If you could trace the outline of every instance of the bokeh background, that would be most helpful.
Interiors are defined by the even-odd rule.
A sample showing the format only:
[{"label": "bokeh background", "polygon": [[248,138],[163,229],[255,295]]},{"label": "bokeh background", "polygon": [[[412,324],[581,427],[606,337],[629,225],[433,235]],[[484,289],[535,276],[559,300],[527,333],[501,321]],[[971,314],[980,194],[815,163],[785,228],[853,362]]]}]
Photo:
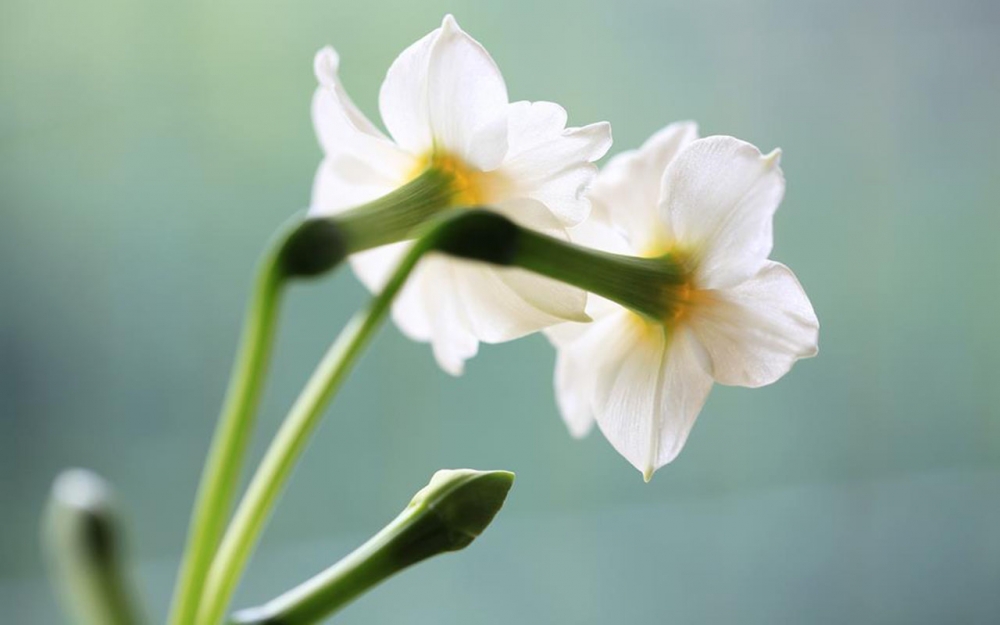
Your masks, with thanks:
[{"label": "bokeh background", "polygon": [[[52,478],[64,466],[92,467],[115,483],[130,521],[133,559],[154,621],[164,616],[194,491],[233,353],[253,262],[265,239],[288,215],[306,205],[319,156],[309,117],[314,51],[333,43],[343,56],[343,79],[357,103],[375,119],[377,88],[394,56],[452,12],[501,64],[513,99],[550,99],[566,105],[575,124],[611,120],[618,150],[633,148],[669,120],[696,118],[705,134],[734,134],[767,149],[782,146],[789,191],[776,220],[776,257],[796,269],[822,321],[820,356],[763,391],[716,387],[682,456],[648,484],[598,436],[572,441],[557,415],[551,385],[554,354],[541,336],[483,349],[460,380],[437,370],[428,351],[386,326],[333,406],[295,475],[238,595],[239,606],[263,600],[334,561],[392,517],[438,467],[512,468],[519,480],[496,524],[468,551],[423,564],[354,604],[339,619],[346,623],[994,623],[1000,621],[1000,349],[1000,6],[992,0],[803,2],[459,1],[138,2],[134,0],[2,0],[0,15],[0,621],[23,624],[60,622],[39,555],[37,523]],[[255,460],[322,351],[367,294],[347,271],[292,292],[254,448]]]}]

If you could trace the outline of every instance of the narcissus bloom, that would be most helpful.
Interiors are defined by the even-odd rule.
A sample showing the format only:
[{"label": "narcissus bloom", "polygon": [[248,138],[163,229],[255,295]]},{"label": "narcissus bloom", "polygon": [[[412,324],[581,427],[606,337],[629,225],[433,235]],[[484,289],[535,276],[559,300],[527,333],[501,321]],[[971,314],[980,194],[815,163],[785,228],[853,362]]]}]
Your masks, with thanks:
[{"label": "narcissus bloom", "polygon": [[595,218],[574,232],[579,241],[609,251],[662,260],[670,280],[657,286],[662,307],[659,315],[640,314],[593,295],[586,311],[595,319],[591,324],[565,324],[547,331],[558,352],[555,383],[561,411],[572,433],[582,437],[595,422],[614,447],[648,479],[656,469],[672,461],[680,452],[714,382],[749,387],[771,384],[788,372],[796,360],[817,354],[818,320],[797,278],[786,266],[768,259],[772,246],[772,218],[782,198],[785,186],[777,150],[764,156],[754,146],[731,137],[718,136],[699,139],[693,123],[673,124],[652,137],[641,149],[616,156],[599,175],[592,188]]},{"label": "narcissus bloom", "polygon": [[[584,192],[597,173],[593,162],[605,154],[612,140],[607,122],[567,129],[567,112],[551,102],[510,102],[500,71],[485,49],[448,16],[438,28],[402,52],[389,69],[380,91],[379,106],[388,137],[366,118],[350,100],[338,79],[339,56],[328,47],[317,55],[315,67],[320,86],[313,101],[313,118],[325,157],[316,175],[311,209],[315,215],[333,215],[381,197],[409,183],[430,168],[450,175],[455,189],[447,207],[488,206],[524,226],[565,237],[565,228],[579,223],[589,215],[590,204]],[[415,340],[431,342],[439,364],[450,373],[460,374],[464,361],[476,353],[480,341],[495,342],[510,340],[566,320],[585,320],[586,294],[579,289],[517,269],[505,269],[432,255],[421,262],[394,305],[393,318],[402,331]],[[369,289],[379,291],[410,243],[398,242],[352,256],[354,271]]]}]

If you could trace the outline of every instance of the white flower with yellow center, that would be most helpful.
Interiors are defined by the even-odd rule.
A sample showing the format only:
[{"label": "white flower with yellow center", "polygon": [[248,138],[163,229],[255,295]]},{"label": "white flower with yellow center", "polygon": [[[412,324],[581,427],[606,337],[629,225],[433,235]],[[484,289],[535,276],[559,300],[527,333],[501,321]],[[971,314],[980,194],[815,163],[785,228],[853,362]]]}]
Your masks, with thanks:
[{"label": "white flower with yellow center", "polygon": [[681,450],[714,382],[755,388],[770,384],[788,372],[796,360],[817,354],[818,322],[809,300],[793,273],[786,266],[768,259],[772,246],[772,219],[785,191],[778,150],[763,156],[756,147],[731,137],[718,136],[698,139],[694,123],[669,125],[640,148],[613,158],[591,187],[595,218],[571,233],[577,241],[608,251],[658,259],[676,275],[659,288],[659,315],[640,314],[593,295],[586,310],[595,321],[589,324],[563,324],[547,331],[558,352],[555,382],[560,409],[572,433],[583,436],[595,421],[614,448],[649,479],[656,469],[672,461]]},{"label": "white flower with yellow center", "polygon": [[[313,103],[314,122],[325,157],[317,173],[313,191],[312,214],[319,216],[335,215],[399,189],[430,168],[451,177],[454,192],[448,203],[452,207],[487,206],[526,226],[565,238],[565,228],[582,222],[591,210],[585,191],[597,173],[594,164],[611,146],[610,126],[603,122],[579,128],[566,128],[567,112],[550,102],[509,102],[505,84],[496,64],[481,45],[462,31],[451,16],[446,16],[441,26],[405,50],[390,67],[380,92],[379,108],[389,136],[382,133],[351,103],[338,78],[339,59],[331,47],[323,50],[316,57],[316,72],[320,85]],[[505,269],[432,255],[422,261],[393,307],[393,318],[402,331],[413,339],[432,343],[437,362],[450,373],[461,374],[464,361],[476,353],[480,341],[495,342],[510,340],[566,320],[586,320],[584,291],[517,269]],[[397,242],[353,255],[352,264],[358,277],[373,291],[380,290],[410,244]]]}]

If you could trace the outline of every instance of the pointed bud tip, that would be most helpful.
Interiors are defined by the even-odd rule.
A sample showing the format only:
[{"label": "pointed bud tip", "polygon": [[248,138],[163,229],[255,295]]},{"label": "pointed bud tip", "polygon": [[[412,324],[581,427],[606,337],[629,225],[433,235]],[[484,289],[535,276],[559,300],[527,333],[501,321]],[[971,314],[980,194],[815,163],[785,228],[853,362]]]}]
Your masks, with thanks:
[{"label": "pointed bud tip", "polygon": [[453,470],[442,470],[435,473],[429,484],[418,492],[410,503],[409,507],[423,507],[437,517],[452,539],[448,550],[462,549],[483,532],[502,507],[515,478],[514,473],[507,471],[481,471],[466,469]]},{"label": "pointed bud tip", "polygon": [[90,562],[106,563],[115,557],[120,539],[120,525],[113,490],[107,482],[95,473],[84,469],[69,469],[60,474],[53,483],[44,526],[45,540],[53,553],[76,554]]},{"label": "pointed bud tip", "polygon": [[67,507],[80,510],[101,511],[109,509],[113,504],[113,498],[112,489],[105,480],[95,473],[85,469],[75,468],[66,470],[59,474],[53,482],[52,491],[52,497],[53,503],[61,507]]}]

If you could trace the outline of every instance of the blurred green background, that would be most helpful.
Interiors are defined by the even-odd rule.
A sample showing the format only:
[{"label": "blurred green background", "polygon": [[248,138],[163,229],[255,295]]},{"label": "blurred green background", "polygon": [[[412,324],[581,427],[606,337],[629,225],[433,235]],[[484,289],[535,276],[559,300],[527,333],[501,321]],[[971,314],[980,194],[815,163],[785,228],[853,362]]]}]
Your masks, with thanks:
[{"label": "blurred green background", "polygon": [[[306,205],[319,155],[309,119],[314,51],[331,43],[342,53],[344,82],[358,104],[375,119],[378,86],[394,56],[452,12],[501,64],[512,99],[550,99],[565,105],[574,124],[611,120],[618,150],[633,148],[669,120],[696,118],[705,134],[734,134],[767,149],[782,146],[789,191],[776,221],[776,258],[792,266],[809,292],[822,323],[820,355],[761,391],[716,387],[682,456],[648,484],[598,435],[572,441],[557,415],[551,385],[553,353],[541,336],[483,349],[460,380],[439,372],[425,345],[412,344],[387,325],[337,399],[289,487],[237,598],[242,607],[267,598],[336,559],[392,517],[438,467],[514,469],[519,479],[495,525],[469,551],[426,563],[354,604],[339,620],[350,623],[996,623],[1000,619],[1000,142],[1000,6],[993,0],[944,2],[660,2],[652,0],[459,2],[138,2],[134,0],[4,0],[0,9],[0,621],[50,624],[60,619],[42,572],[36,525],[51,480],[63,466],[90,466],[115,483],[132,524],[132,551],[153,616],[164,615],[194,490],[233,354],[253,261],[266,238],[289,214]],[[326,345],[367,295],[348,272],[293,290],[254,449],[255,459]]]}]

